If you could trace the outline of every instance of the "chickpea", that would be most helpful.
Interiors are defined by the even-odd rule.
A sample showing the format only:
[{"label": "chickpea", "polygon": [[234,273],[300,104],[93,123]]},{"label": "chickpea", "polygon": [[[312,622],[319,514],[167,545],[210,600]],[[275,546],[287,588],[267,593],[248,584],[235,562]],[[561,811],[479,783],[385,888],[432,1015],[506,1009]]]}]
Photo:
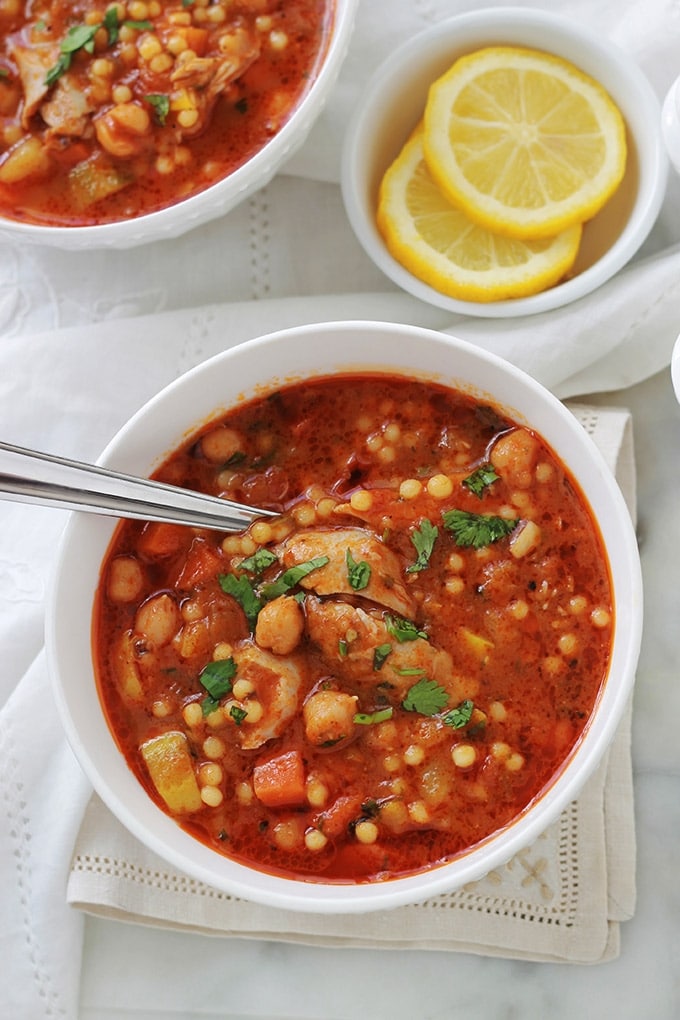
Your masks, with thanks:
[{"label": "chickpea", "polygon": [[283,595],[266,604],[261,610],[258,616],[255,633],[255,639],[260,646],[268,649],[278,655],[287,655],[296,648],[302,636],[304,628],[304,616],[301,607],[293,597]]},{"label": "chickpea", "polygon": [[225,463],[236,454],[243,452],[243,441],[240,435],[233,429],[226,427],[219,427],[205,434],[202,438],[200,444],[202,454],[212,463]]},{"label": "chickpea", "polygon": [[319,746],[332,744],[349,736],[354,731],[357,697],[335,690],[319,690],[308,698],[303,707],[303,714],[306,736],[310,743]]},{"label": "chickpea", "polygon": [[138,609],[135,620],[135,629],[142,634],[156,647],[162,647],[170,642],[181,627],[181,614],[176,602],[170,595],[164,593],[152,597],[144,602]]},{"label": "chickpea", "polygon": [[533,482],[534,467],[539,451],[539,444],[532,434],[525,429],[517,428],[501,436],[496,442],[491,452],[490,459],[493,466],[506,482],[514,488],[525,489],[529,488]]},{"label": "chickpea", "polygon": [[119,603],[129,603],[138,600],[141,596],[144,584],[144,573],[140,562],[133,556],[117,556],[111,563],[107,583],[107,592],[111,601]]}]

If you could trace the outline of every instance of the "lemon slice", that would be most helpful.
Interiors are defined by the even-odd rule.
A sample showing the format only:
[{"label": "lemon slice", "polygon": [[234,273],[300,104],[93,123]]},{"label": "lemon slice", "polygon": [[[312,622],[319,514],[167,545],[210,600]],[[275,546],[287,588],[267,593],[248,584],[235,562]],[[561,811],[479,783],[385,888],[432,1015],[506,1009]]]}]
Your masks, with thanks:
[{"label": "lemon slice", "polygon": [[497,235],[474,223],[442,194],[430,175],[423,153],[423,131],[421,126],[413,134],[382,179],[377,212],[377,225],[393,257],[419,279],[446,295],[468,301],[487,302],[531,295],[544,290],[559,281],[575,262],[582,232],[580,224],[571,227],[554,238],[523,241]]},{"label": "lemon slice", "polygon": [[426,106],[424,149],[431,173],[443,191],[475,221],[495,231],[522,238],[553,236],[572,224],[590,219],[615,191],[625,173],[626,143],[624,120],[615,104],[599,84],[563,59],[542,52],[512,47],[489,47],[459,58],[448,72],[431,85]]}]

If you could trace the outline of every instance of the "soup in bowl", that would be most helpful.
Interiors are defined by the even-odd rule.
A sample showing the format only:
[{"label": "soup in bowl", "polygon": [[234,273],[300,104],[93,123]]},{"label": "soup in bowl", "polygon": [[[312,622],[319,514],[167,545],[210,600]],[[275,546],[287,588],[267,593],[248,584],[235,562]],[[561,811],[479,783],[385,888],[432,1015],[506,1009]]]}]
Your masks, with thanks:
[{"label": "soup in bowl", "polygon": [[571,413],[530,378],[468,344],[427,330],[381,323],[335,323],[284,331],[229,350],[182,377],[139,412],[103,455],[105,464],[256,506],[268,513],[239,535],[164,524],[73,518],[67,530],[51,605],[48,640],[58,702],[73,747],[101,797],[136,836],[178,867],[214,886],[259,902],[302,910],[358,911],[393,906],[459,887],[505,861],[539,834],[578,791],[606,749],[630,694],[640,639],[641,602],[639,565],[631,522],[618,488],[592,443]]},{"label": "soup in bowl", "polygon": [[152,0],[109,3],[96,0],[52,0],[29,8],[10,0],[0,10],[0,216],[4,228],[24,238],[73,247],[96,244],[122,246],[179,234],[229,209],[257,187],[262,187],[305,137],[327,97],[347,48],[356,0],[181,0],[167,4]]}]

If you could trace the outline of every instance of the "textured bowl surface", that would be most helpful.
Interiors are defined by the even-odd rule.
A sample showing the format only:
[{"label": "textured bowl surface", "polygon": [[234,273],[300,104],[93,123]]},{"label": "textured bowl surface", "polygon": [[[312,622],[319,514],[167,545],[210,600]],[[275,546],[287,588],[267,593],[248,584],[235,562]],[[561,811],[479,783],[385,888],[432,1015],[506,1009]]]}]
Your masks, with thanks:
[{"label": "textured bowl surface", "polygon": [[358,0],[335,0],[335,20],[326,55],[313,84],[290,118],[268,144],[238,169],[206,190],[172,206],[147,215],[128,220],[96,226],[72,227],[53,227],[17,222],[0,217],[0,241],[9,244],[18,241],[31,242],[69,250],[100,248],[125,249],[155,241],[170,240],[225,214],[268,183],[283,165],[303,144],[326,103],[337,78],[350,41]]},{"label": "textured bowl surface", "polygon": [[615,634],[610,671],[591,721],[575,753],[553,784],[524,815],[495,837],[453,862],[406,878],[360,885],[316,884],[277,877],[231,862],[191,837],[153,804],[128,768],[107,727],[94,683],[89,624],[100,569],[115,523],[95,515],[73,514],[66,528],[48,608],[47,648],[56,699],[69,741],[97,792],[120,821],[139,839],[175,867],[212,886],[253,901],[284,908],[320,912],[357,912],[397,906],[458,888],[502,864],[535,839],[577,793],[609,745],[631,692],[640,641],[642,602],[639,559],[631,521],[619,489],[594,444],[570,412],[548,392],[519,370],[467,343],[433,331],[386,323],[340,322],[294,328],[237,346],[198,366],[165,389],[132,418],[106,449],[99,463],[133,473],[148,474],[199,425],[216,417],[241,400],[276,389],[286,382],[335,373],[377,370],[436,381],[488,399],[516,420],[533,425],[577,478],[599,524],[608,550],[615,600]]},{"label": "textured bowl surface", "polygon": [[[584,296],[606,281],[631,259],[646,238],[657,217],[666,189],[668,162],[661,131],[661,106],[647,79],[631,57],[577,22],[548,12],[519,8],[488,8],[453,17],[416,36],[388,58],[372,78],[348,128],[343,150],[342,187],[347,214],[359,241],[378,267],[396,284],[422,300],[457,313],[489,317],[519,316],[551,310]],[[495,44],[510,44],[544,50],[565,58],[599,81],[616,102],[628,126],[629,154],[626,175],[616,194],[586,227],[572,278],[535,296],[488,303],[460,301],[442,294],[413,276],[390,255],[374,222],[380,179],[423,114],[429,85],[464,53]]]}]

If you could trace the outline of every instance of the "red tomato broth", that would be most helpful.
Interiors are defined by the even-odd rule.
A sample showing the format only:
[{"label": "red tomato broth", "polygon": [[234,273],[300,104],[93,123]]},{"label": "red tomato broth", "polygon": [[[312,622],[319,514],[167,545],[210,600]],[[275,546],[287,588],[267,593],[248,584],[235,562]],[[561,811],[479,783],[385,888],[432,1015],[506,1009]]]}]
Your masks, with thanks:
[{"label": "red tomato broth", "polygon": [[[206,459],[200,434],[171,456],[155,475],[162,480],[282,512],[281,534],[262,545],[239,537],[129,522],[119,525],[107,555],[95,607],[93,637],[99,689],[111,729],[131,768],[156,803],[171,814],[151,779],[139,751],[144,742],[167,730],[185,732],[195,773],[212,760],[220,764],[219,803],[175,816],[184,829],[217,851],[271,873],[334,882],[362,882],[406,875],[458,856],[518,818],[556,777],[584,730],[604,681],[611,649],[613,608],[609,572],[599,532],[574,480],[539,438],[466,395],[435,385],[395,378],[354,376],[305,382],[243,405],[226,415],[222,424],[240,439],[229,466]],[[371,647],[362,648],[362,607],[375,628],[384,627],[385,612],[400,615],[356,591],[319,594],[298,584],[289,591],[304,596],[304,632],[293,648],[275,660],[296,663],[302,678],[293,715],[269,738],[248,749],[238,745],[250,723],[230,717],[231,692],[219,700],[224,712],[187,726],[183,714],[188,703],[201,703],[207,694],[198,678],[219,646],[237,656],[258,647],[239,603],[221,588],[217,576],[231,574],[254,548],[268,548],[284,558],[263,570],[263,581],[275,580],[289,563],[281,551],[286,543],[343,541],[355,529],[366,530],[381,554],[397,557],[400,574],[384,598],[404,589],[413,606],[412,621],[424,637],[402,644],[390,636],[391,651],[378,667]],[[363,715],[393,710],[385,721],[354,725],[336,741],[312,742],[304,708],[320,690],[331,691],[331,702],[350,694]],[[521,520],[509,534],[482,548],[459,547],[442,523],[442,512],[452,509]],[[297,770],[290,804],[253,793],[253,769],[259,768],[270,785],[277,760],[293,754],[303,763],[307,795],[301,798]],[[176,634],[159,648],[138,631],[139,606],[160,596],[166,593],[179,610]],[[512,436],[530,450],[528,474],[516,458],[478,496],[462,483]],[[130,602],[113,601],[106,595],[113,561],[130,556],[143,567],[144,589]],[[403,708],[413,684],[434,676],[449,700],[431,715]],[[126,633],[136,647],[131,660],[144,694],[136,701],[123,693],[117,644]],[[417,556],[412,536],[425,517],[439,530],[425,569],[408,573]],[[509,551],[530,519],[541,529],[537,546],[518,558]],[[274,697],[264,672],[254,693],[238,702],[243,711],[254,698],[275,717]],[[449,712],[472,702],[472,715],[459,729],[444,721]],[[184,634],[204,620],[204,635],[180,652]],[[453,482],[449,496],[426,486],[434,476]],[[424,486],[416,495],[399,496],[405,478]],[[223,441],[225,433],[212,425],[201,434]],[[407,655],[427,665],[409,668]],[[345,612],[356,627],[342,629]],[[163,715],[154,714],[153,703],[163,703]],[[371,505],[361,510],[365,492]]]},{"label": "red tomato broth", "polygon": [[[333,21],[333,4],[327,0],[140,0],[117,4],[87,0],[53,0],[34,7],[26,19],[10,0],[0,11],[0,214],[15,220],[55,226],[78,226],[114,222],[157,211],[202,191],[239,169],[279,132],[310,88],[325,54]],[[113,7],[120,11],[112,34],[100,28],[91,54],[82,46],[70,56],[70,66],[38,97],[60,57],[60,46],[74,27],[86,27],[89,19],[101,25]],[[133,106],[134,131],[115,118]],[[26,160],[9,163],[27,140]],[[231,56],[224,39],[235,41],[233,64],[224,70]],[[207,21],[219,9],[224,20]],[[41,54],[42,64],[35,65],[35,54]],[[145,18],[134,21],[138,8]]]}]

